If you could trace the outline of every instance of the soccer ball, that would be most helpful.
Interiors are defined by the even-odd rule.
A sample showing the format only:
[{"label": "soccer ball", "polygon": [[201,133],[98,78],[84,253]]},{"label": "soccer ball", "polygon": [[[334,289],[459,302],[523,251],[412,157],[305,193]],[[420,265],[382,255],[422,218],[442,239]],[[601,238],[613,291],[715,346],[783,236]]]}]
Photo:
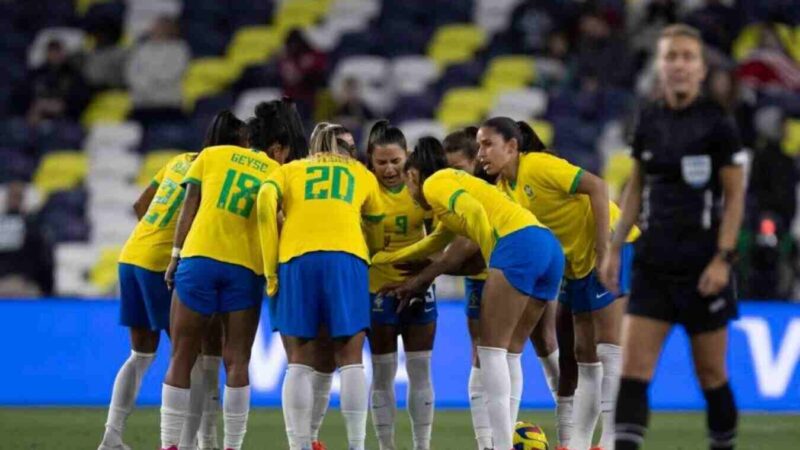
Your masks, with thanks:
[{"label": "soccer ball", "polygon": [[548,442],[544,432],[539,426],[526,422],[517,422],[515,426],[515,431],[513,437],[513,450],[549,450]]}]

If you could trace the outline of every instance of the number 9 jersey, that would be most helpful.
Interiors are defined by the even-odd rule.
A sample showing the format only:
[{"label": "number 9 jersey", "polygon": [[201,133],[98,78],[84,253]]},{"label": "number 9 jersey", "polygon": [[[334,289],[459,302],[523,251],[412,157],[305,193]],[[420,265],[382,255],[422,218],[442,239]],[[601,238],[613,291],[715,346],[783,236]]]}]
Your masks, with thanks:
[{"label": "number 9 jersey", "polygon": [[194,221],[185,241],[181,254],[182,258],[201,256],[221,262],[239,265],[248,268],[258,275],[263,274],[262,256],[259,244],[255,208],[256,196],[261,185],[279,165],[265,153],[232,145],[224,145],[205,148],[191,166],[182,183],[194,183],[201,187],[201,201]]},{"label": "number 9 jersey", "polygon": [[181,183],[198,154],[189,152],[181,154],[170,160],[165,166],[160,169],[151,182],[157,189],[156,194],[151,202],[145,215],[137,224],[128,240],[123,248],[119,258],[120,263],[130,264],[156,272],[164,272],[170,261],[174,235],[178,212],[182,204],[185,193]]}]

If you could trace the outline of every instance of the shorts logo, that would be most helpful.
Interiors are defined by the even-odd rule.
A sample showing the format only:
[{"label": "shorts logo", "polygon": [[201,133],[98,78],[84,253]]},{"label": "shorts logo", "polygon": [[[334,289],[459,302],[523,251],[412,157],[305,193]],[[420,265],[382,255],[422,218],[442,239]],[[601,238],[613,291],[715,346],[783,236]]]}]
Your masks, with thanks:
[{"label": "shorts logo", "polygon": [[713,302],[709,305],[709,312],[714,313],[718,312],[724,308],[726,304],[726,300],[724,297],[720,297]]},{"label": "shorts logo", "polygon": [[525,193],[528,197],[532,197],[533,195],[533,191],[531,187],[531,186],[526,184],[524,187],[524,191]]},{"label": "shorts logo", "polygon": [[596,299],[599,299],[609,294],[609,291],[604,291],[596,295]]},{"label": "shorts logo", "polygon": [[377,296],[376,296],[373,302],[374,303],[373,307],[373,311],[383,311],[383,303],[384,299],[383,296],[379,295]]},{"label": "shorts logo", "polygon": [[681,170],[684,181],[690,186],[695,188],[699,188],[707,184],[711,177],[712,169],[712,161],[710,155],[690,155],[681,158]]}]

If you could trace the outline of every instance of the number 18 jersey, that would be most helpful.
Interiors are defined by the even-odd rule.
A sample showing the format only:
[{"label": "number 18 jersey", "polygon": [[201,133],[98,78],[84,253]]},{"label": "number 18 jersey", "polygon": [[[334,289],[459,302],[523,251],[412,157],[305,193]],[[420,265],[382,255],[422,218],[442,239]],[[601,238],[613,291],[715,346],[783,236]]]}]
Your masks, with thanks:
[{"label": "number 18 jersey", "polygon": [[193,163],[183,182],[197,184],[201,189],[201,201],[195,218],[181,252],[181,257],[202,256],[222,262],[244,266],[259,275],[264,274],[255,208],[256,196],[261,185],[279,164],[264,153],[236,146],[224,145],[205,148]]},{"label": "number 18 jersey", "polygon": [[138,266],[152,271],[161,272],[165,271],[170,261],[177,217],[184,197],[184,189],[180,184],[198,153],[189,152],[178,155],[172,159],[158,171],[151,182],[152,186],[156,187],[157,191],[144,216],[137,225],[123,248],[119,258],[119,262]]}]

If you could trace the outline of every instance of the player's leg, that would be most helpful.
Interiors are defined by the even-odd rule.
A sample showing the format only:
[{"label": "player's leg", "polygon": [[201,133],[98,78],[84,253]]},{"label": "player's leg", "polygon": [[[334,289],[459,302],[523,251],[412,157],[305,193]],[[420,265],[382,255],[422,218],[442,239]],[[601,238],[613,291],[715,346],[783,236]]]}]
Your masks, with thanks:
[{"label": "player's leg", "polygon": [[203,396],[201,418],[198,439],[198,447],[202,450],[212,450],[218,448],[218,439],[217,424],[220,408],[220,397],[219,374],[222,363],[222,337],[223,333],[221,317],[217,315],[212,318],[202,344],[199,369],[202,374]]},{"label": "player's leg", "polygon": [[429,450],[434,416],[435,400],[431,374],[431,359],[436,327],[436,315],[426,323],[405,326],[402,333],[406,358],[406,368],[409,379],[409,384],[407,392],[407,408],[411,420],[414,445],[414,450]]},{"label": "player's leg", "polygon": [[615,419],[615,450],[638,450],[644,441],[644,436],[649,419],[648,389],[664,342],[672,326],[669,322],[642,316],[627,314],[623,320],[622,335],[623,356],[622,375],[617,400]]},{"label": "player's leg", "polygon": [[114,384],[103,438],[100,445],[100,450],[125,449],[122,438],[127,418],[134,406],[143,377],[154,360],[156,350],[158,346],[160,331],[153,331],[145,307],[142,288],[137,281],[133,266],[120,264],[119,271],[121,294],[120,323],[125,326],[129,327],[131,342],[131,354],[118,371]]},{"label": "player's leg", "polygon": [[476,349],[479,344],[479,324],[481,298],[484,282],[480,280],[471,279],[465,278],[466,312],[471,345],[472,363],[468,385],[470,409],[478,450],[482,450],[492,447],[492,432],[486,402],[485,393],[481,378],[481,371]]},{"label": "player's leg", "polygon": [[508,348],[507,361],[509,373],[510,389],[510,415],[512,424],[517,421],[523,390],[523,374],[521,360],[522,352],[532,333],[532,329],[538,324],[529,322],[534,319],[532,310],[538,306],[533,303],[529,303],[521,319],[517,324],[512,335],[510,344]]},{"label": "player's leg", "polygon": [[326,414],[328,408],[333,377],[336,367],[333,352],[333,342],[326,326],[321,326],[318,337],[313,342],[314,361],[313,364],[314,372],[312,376],[313,402],[312,411],[311,428],[312,446],[316,445],[321,447],[323,445],[319,441],[319,434],[323,420]]},{"label": "player's leg", "polygon": [[558,305],[556,301],[548,304],[539,322],[538,322],[530,336],[530,340],[533,345],[543,370],[548,387],[552,394],[555,402],[557,399],[557,395],[559,375],[559,350],[556,332],[556,316]]},{"label": "player's leg", "polygon": [[569,448],[570,441],[573,430],[573,412],[574,396],[578,379],[578,368],[574,350],[575,344],[573,315],[571,310],[562,296],[556,307],[556,330],[559,348],[559,374],[556,407],[556,424],[559,446]]},{"label": "player's leg", "polygon": [[711,450],[733,450],[735,442],[738,417],[738,412],[733,393],[730,387],[726,365],[728,334],[728,328],[724,327],[716,330],[698,333],[691,336],[692,353],[696,375],[701,386],[707,405],[707,424]]},{"label": "player's leg", "polygon": [[597,343],[596,354],[602,365],[603,371],[601,390],[601,410],[602,432],[599,445],[603,450],[613,450],[614,438],[614,413],[622,366],[621,327],[625,309],[627,305],[627,297],[620,297],[606,307],[596,311],[592,315]]},{"label": "player's leg", "polygon": [[336,364],[340,369],[341,384],[340,403],[341,412],[345,420],[349,450],[364,450],[364,444],[366,437],[366,427],[368,403],[366,375],[362,360],[362,352],[366,334],[362,331],[350,337],[338,338],[334,339]]},{"label": "player's leg", "polygon": [[284,344],[290,349],[287,370],[284,380],[282,391],[282,401],[290,450],[306,450],[311,448],[311,425],[313,405],[313,389],[312,379],[314,371],[313,367],[314,359],[314,346],[312,340],[304,337],[283,336]]},{"label": "player's leg", "polygon": [[372,326],[369,333],[369,344],[372,357],[372,370],[373,376],[370,392],[372,420],[380,450],[394,450],[395,417],[397,409],[395,387],[394,383],[398,365],[397,338],[399,331],[398,326],[394,324],[384,324],[377,321],[373,310],[373,317]]}]

